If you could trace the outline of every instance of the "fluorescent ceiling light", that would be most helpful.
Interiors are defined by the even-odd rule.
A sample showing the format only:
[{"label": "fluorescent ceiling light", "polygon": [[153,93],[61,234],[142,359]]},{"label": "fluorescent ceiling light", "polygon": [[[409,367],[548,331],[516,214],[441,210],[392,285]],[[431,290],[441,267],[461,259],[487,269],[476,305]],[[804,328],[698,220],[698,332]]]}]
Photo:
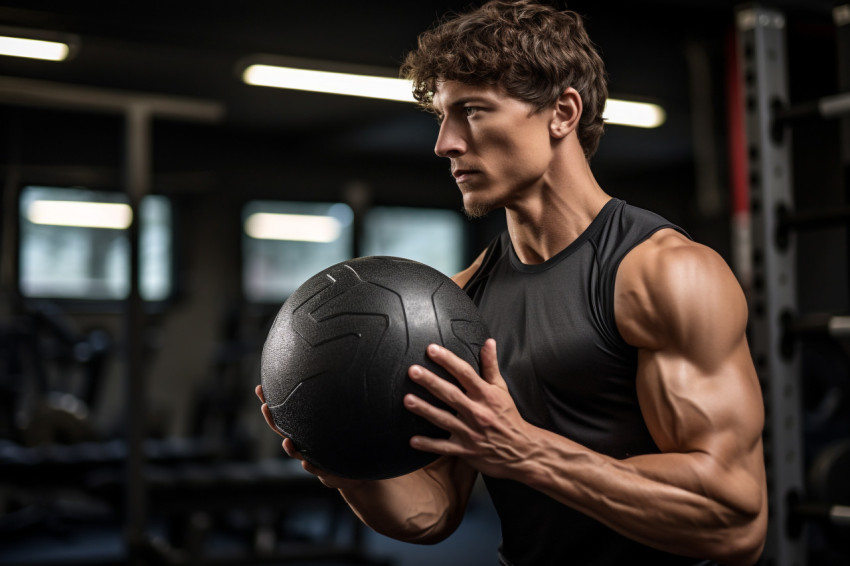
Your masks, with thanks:
[{"label": "fluorescent ceiling light", "polygon": [[[325,71],[303,68],[309,65],[345,68],[338,64],[299,60],[299,66],[289,66],[285,64],[274,64],[258,63],[248,65],[243,71],[242,76],[244,82],[251,85],[374,98],[407,102],[415,102],[412,93],[412,86],[409,80],[352,72]],[[666,119],[665,110],[656,104],[609,99],[603,116],[607,123],[612,124],[651,128],[660,126]],[[267,61],[272,60],[267,57],[260,60]]]},{"label": "fluorescent ceiling light", "polygon": [[414,102],[410,81],[395,78],[313,70],[260,64],[255,64],[247,67],[243,73],[244,82],[253,85],[365,97],[408,102]]},{"label": "fluorescent ceiling light", "polygon": [[654,128],[663,124],[666,119],[666,114],[664,110],[661,106],[655,104],[629,101],[614,99],[608,99],[603,114],[603,118],[606,123],[646,128]]},{"label": "fluorescent ceiling light", "polygon": [[74,201],[60,201],[38,200],[31,203],[28,208],[27,215],[29,221],[36,224],[77,227],[116,229],[125,229],[131,225],[133,216],[131,208],[127,204],[115,203],[105,203]]},{"label": "fluorescent ceiling light", "polygon": [[0,35],[0,55],[12,56],[47,60],[54,61],[62,61],[66,59],[70,52],[70,48],[68,44],[60,42],[25,38]]},{"label": "fluorescent ceiling light", "polygon": [[339,237],[341,230],[341,224],[339,220],[330,216],[270,213],[254,213],[245,220],[245,231],[251,238],[259,239],[316,242],[324,243],[333,242]]}]

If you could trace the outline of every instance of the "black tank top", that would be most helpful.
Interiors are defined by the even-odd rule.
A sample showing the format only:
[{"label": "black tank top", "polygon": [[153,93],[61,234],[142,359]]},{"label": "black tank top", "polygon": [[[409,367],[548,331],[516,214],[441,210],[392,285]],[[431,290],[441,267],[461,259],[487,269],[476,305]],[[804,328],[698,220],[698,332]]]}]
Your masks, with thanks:
[{"label": "black tank top", "polygon": [[[661,228],[683,230],[655,214],[611,198],[579,239],[543,264],[527,265],[519,261],[506,231],[489,245],[482,265],[464,288],[480,309],[497,344],[501,371],[522,416],[533,424],[569,438],[593,450],[620,459],[659,451],[643,420],[636,394],[637,349],[625,343],[616,326],[613,305],[615,276],[622,257]],[[519,482],[483,477],[502,523],[501,563],[512,565],[617,564],[646,562],[650,564],[693,564],[699,561],[661,553],[622,536],[602,524]]]}]

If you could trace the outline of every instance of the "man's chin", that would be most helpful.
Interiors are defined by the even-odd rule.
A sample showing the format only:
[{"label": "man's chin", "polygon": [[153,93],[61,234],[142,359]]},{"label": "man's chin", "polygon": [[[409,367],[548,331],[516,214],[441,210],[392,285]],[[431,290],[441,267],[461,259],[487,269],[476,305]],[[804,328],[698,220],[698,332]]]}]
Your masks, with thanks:
[{"label": "man's chin", "polygon": [[476,219],[483,218],[492,211],[495,207],[488,204],[476,203],[471,205],[465,204],[463,207],[463,211],[468,219]]},{"label": "man's chin", "polygon": [[471,198],[464,198],[463,207],[463,211],[469,219],[475,219],[482,218],[489,214],[493,210],[499,206],[493,202],[481,201],[477,201]]}]

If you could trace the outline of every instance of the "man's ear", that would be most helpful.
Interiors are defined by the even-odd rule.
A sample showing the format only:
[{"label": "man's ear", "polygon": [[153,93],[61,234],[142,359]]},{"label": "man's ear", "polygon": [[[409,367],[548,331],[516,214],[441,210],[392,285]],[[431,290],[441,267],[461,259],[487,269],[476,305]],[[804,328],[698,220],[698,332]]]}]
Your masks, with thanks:
[{"label": "man's ear", "polygon": [[565,137],[577,128],[581,117],[583,108],[581,98],[578,92],[572,87],[568,87],[561,95],[555,103],[550,124],[550,135],[555,138],[560,139]]}]

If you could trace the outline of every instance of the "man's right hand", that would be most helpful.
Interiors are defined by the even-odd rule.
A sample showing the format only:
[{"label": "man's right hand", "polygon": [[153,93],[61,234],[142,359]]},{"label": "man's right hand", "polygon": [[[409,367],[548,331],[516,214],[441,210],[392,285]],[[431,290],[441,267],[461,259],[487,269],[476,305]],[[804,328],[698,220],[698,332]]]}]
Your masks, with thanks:
[{"label": "man's right hand", "polygon": [[364,483],[366,480],[360,480],[345,478],[333,475],[326,472],[309,463],[297,449],[294,441],[281,433],[279,429],[275,426],[270,410],[265,400],[262,388],[262,385],[256,385],[255,392],[262,404],[261,411],[268,426],[277,434],[283,438],[282,447],[288,456],[301,461],[302,468],[306,471],[318,477],[323,484],[328,487],[338,489],[348,489],[356,487]]}]

